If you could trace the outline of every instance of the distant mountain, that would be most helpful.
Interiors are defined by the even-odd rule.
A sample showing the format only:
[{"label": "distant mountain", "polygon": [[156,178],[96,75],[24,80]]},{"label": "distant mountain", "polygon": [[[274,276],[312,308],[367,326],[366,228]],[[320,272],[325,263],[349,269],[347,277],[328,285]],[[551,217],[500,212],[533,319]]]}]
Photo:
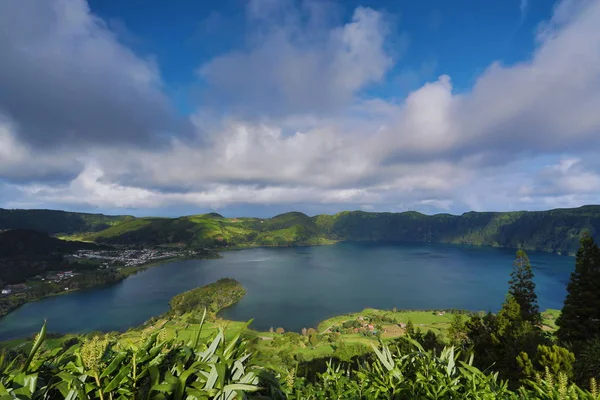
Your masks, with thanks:
[{"label": "distant mountain", "polygon": [[92,232],[104,230],[115,224],[134,218],[130,216],[108,216],[101,214],[78,213],[54,210],[22,210],[18,209],[14,210],[0,208],[0,230],[7,229],[30,229],[51,234],[71,234],[85,232]]},{"label": "distant mountain", "polygon": [[[581,234],[586,231],[596,238],[600,235],[600,206],[584,206],[577,208],[530,212],[526,211],[508,212],[469,212],[461,215],[439,214],[430,216],[415,212],[391,213],[374,213],[359,211],[347,211],[332,215],[319,215],[311,217],[299,212],[292,212],[265,219],[255,218],[227,218],[215,213],[174,218],[136,218],[128,216],[106,216],[99,214],[84,214],[42,210],[47,219],[36,223],[52,233],[71,233],[70,238],[101,243],[150,246],[161,245],[188,247],[210,247],[289,246],[327,244],[337,241],[436,242],[504,247],[572,254],[576,252]],[[12,213],[22,212],[24,223],[32,224],[37,210],[16,210]],[[80,221],[72,226],[51,221]],[[2,212],[8,210],[0,210],[0,230],[3,226]]]}]

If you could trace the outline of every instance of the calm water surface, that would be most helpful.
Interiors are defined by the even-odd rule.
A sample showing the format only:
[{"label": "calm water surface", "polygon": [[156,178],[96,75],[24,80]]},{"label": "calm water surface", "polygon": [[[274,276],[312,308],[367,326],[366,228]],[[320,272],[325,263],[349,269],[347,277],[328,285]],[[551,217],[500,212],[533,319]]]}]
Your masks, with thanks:
[{"label": "calm water surface", "polygon": [[[223,317],[236,320],[254,319],[253,327],[265,331],[271,326],[297,331],[304,327],[316,326],[317,322],[332,316],[360,310],[366,307],[412,309],[454,308],[497,311],[504,298],[514,255],[513,250],[433,244],[412,244],[408,245],[361,243],[342,243],[337,245],[317,247],[254,249],[223,253],[223,259],[179,261],[148,269],[115,285],[45,299],[25,305],[0,320],[0,341],[30,334],[38,330],[44,319],[48,320],[48,330],[55,332],[74,332],[126,330],[168,310],[168,302],[174,295],[225,277],[236,278],[247,290],[247,295],[237,304],[222,313]],[[561,308],[569,275],[574,267],[574,258],[543,253],[529,253],[536,279],[540,308]]]}]

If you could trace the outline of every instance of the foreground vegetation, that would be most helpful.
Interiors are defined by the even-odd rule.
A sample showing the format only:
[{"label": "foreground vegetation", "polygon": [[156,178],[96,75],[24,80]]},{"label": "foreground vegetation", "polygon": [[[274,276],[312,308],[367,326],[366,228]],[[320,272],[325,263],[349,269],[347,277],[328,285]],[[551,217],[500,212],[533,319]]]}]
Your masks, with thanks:
[{"label": "foreground vegetation", "polygon": [[43,210],[0,210],[0,229],[31,228],[69,239],[111,244],[153,246],[158,245],[213,248],[263,246],[316,245],[345,241],[429,242],[481,245],[553,252],[561,254],[575,254],[581,234],[587,232],[597,239],[600,231],[600,206],[585,206],[579,208],[532,212],[471,212],[460,215],[440,214],[429,216],[415,212],[393,213],[373,213],[356,211],[310,217],[298,212],[292,212],[265,219],[253,218],[225,218],[215,213],[174,218],[136,218],[129,216],[110,216]]},{"label": "foreground vegetation", "polygon": [[164,338],[161,330],[157,330],[139,344],[125,344],[107,337],[96,337],[54,349],[44,348],[45,326],[36,338],[28,355],[9,360],[5,357],[0,358],[0,397],[10,399],[229,399],[237,398],[290,399],[587,399],[599,399],[596,381],[591,380],[589,390],[584,390],[569,382],[568,377],[560,370],[555,376],[548,367],[543,374],[536,374],[533,380],[527,380],[517,389],[511,390],[507,381],[500,379],[498,373],[482,371],[475,366],[473,355],[465,353],[452,346],[444,348],[440,351],[428,350],[414,339],[404,338],[393,346],[381,345],[372,347],[376,357],[365,357],[353,364],[328,362],[325,370],[310,377],[298,375],[299,368],[283,369],[255,363],[248,349],[248,342],[238,334],[228,340],[221,329],[208,337],[202,338],[203,318],[198,326],[196,335],[186,343]]}]

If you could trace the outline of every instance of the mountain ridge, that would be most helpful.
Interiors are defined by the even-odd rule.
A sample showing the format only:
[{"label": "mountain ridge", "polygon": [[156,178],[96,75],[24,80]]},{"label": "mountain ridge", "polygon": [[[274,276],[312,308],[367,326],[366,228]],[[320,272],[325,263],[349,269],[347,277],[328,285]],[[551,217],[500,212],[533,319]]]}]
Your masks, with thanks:
[{"label": "mountain ridge", "polygon": [[[271,218],[240,217],[236,218],[226,218],[216,213],[185,216],[173,218],[116,216],[48,210],[0,210],[0,229],[13,228],[30,228],[35,226],[48,233],[65,237],[69,239],[111,244],[155,246],[160,245],[187,247],[214,247],[289,246],[326,244],[342,241],[429,242],[451,243],[537,250],[565,254],[574,254],[578,247],[579,239],[583,232],[588,232],[596,238],[600,230],[600,205],[586,205],[576,208],[560,208],[542,211],[478,212],[472,211],[457,215],[445,213],[429,215],[414,211],[395,213],[390,212],[344,211],[334,214],[322,214],[311,216],[295,211],[279,214]],[[41,215],[45,218],[36,220]]]}]

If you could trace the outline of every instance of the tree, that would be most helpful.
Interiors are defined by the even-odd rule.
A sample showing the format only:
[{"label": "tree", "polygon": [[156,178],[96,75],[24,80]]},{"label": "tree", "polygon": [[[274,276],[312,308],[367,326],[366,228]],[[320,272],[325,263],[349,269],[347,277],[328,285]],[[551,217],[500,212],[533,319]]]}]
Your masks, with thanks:
[{"label": "tree", "polygon": [[524,376],[531,380],[535,379],[536,374],[541,376],[548,372],[553,376],[558,376],[563,373],[569,380],[573,377],[573,367],[575,360],[574,354],[565,348],[555,344],[551,346],[539,345],[534,359],[529,358],[529,355],[523,352],[518,356],[517,361],[522,371]]},{"label": "tree", "polygon": [[585,345],[581,351],[577,356],[575,367],[575,380],[578,384],[587,385],[592,378],[600,382],[600,338],[595,338],[585,343]]},{"label": "tree", "polygon": [[492,335],[497,329],[497,316],[489,312],[483,317],[476,314],[471,316],[471,317],[466,323],[466,330],[469,342],[472,347],[474,352],[477,356],[475,358],[475,365],[483,369],[489,368],[495,361],[496,348],[497,344],[492,342]]},{"label": "tree", "polygon": [[406,326],[405,330],[407,335],[412,337],[413,336],[415,335],[415,331],[414,326],[411,319],[409,319],[406,325]]},{"label": "tree", "polygon": [[516,258],[513,264],[513,268],[509,282],[510,287],[509,290],[510,295],[516,300],[520,307],[521,313],[523,320],[531,322],[537,325],[541,324],[541,317],[537,300],[537,296],[535,290],[535,284],[533,280],[534,274],[528,257],[524,250],[518,250],[516,254]]},{"label": "tree", "polygon": [[448,336],[452,345],[456,346],[460,346],[466,341],[467,337],[465,322],[463,321],[463,317],[459,314],[454,314],[452,319],[451,324],[448,330]]},{"label": "tree", "polygon": [[277,335],[278,334],[282,334],[286,332],[285,331],[284,328],[280,327],[279,326],[276,330]]},{"label": "tree", "polygon": [[600,249],[588,233],[582,236],[576,258],[576,265],[567,287],[567,294],[561,314],[555,323],[560,327],[556,334],[563,344],[571,344],[577,355],[583,343],[595,337],[600,336]]},{"label": "tree", "polygon": [[437,336],[432,330],[428,330],[424,336],[421,343],[425,350],[429,350],[434,351],[438,355],[444,347],[444,343],[439,340]]},{"label": "tree", "polygon": [[[547,343],[545,337],[541,329],[529,321],[523,319],[519,304],[513,296],[508,294],[497,316],[489,316],[483,319],[472,319],[468,325],[469,338],[474,342],[474,349],[477,355],[476,359],[481,357],[481,362],[477,363],[483,368],[492,367],[497,370],[502,378],[510,380],[512,384],[517,384],[523,377],[524,368],[522,361],[535,358],[538,345]],[[522,357],[524,352],[527,357]]]}]

